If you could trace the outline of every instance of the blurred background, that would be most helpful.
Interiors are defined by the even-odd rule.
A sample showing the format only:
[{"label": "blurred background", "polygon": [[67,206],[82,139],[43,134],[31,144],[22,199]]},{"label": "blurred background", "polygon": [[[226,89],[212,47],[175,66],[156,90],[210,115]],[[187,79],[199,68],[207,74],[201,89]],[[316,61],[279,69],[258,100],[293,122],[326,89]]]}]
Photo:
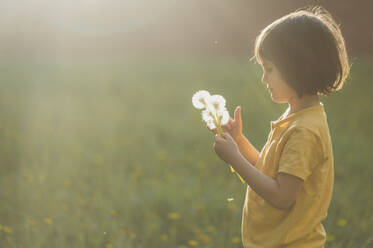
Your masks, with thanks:
[{"label": "blurred background", "polygon": [[340,25],[345,38],[351,65],[351,74],[342,90],[322,99],[328,118],[335,160],[335,180],[333,197],[324,225],[327,232],[327,247],[373,247],[372,187],[371,128],[372,119],[373,33],[371,26],[373,1],[235,0],[173,1],[169,0],[123,1],[105,0],[21,0],[17,1],[1,0],[0,6],[0,247],[141,247],[241,247],[241,215],[247,185],[242,183],[217,156],[213,149],[214,136],[206,128],[199,111],[193,107],[191,100],[194,93],[202,89],[225,96],[231,117],[237,105],[242,105],[243,133],[260,151],[267,139],[271,120],[277,119],[288,106],[273,103],[261,80],[262,68],[249,60],[253,53],[255,39],[262,29],[276,19],[306,5],[320,5],[330,11]]}]

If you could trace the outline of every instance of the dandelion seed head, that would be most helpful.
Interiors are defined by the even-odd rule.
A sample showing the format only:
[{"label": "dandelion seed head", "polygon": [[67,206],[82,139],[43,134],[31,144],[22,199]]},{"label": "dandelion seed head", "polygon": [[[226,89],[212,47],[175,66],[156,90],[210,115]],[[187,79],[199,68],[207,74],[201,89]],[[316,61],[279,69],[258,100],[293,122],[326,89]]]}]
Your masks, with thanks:
[{"label": "dandelion seed head", "polygon": [[207,125],[210,129],[214,129],[217,128],[214,122],[213,121],[209,121],[208,120]]},{"label": "dandelion seed head", "polygon": [[221,120],[221,124],[224,125],[228,123],[230,116],[229,117],[229,113],[225,108],[220,114]]},{"label": "dandelion seed head", "polygon": [[206,108],[201,112],[202,119],[207,125],[211,129],[215,129],[219,125],[224,125],[228,123],[230,118],[229,113],[225,107],[226,101],[224,97],[220,95],[213,95],[211,96],[209,92],[205,90],[199,90],[194,94],[192,98],[192,102],[195,108],[200,109]]},{"label": "dandelion seed head", "polygon": [[211,112],[207,109],[206,109],[201,112],[202,116],[202,119],[206,122],[212,121],[213,123],[213,119],[214,120]]},{"label": "dandelion seed head", "polygon": [[209,98],[209,102],[213,107],[215,111],[219,111],[224,109],[225,107],[226,101],[223,96],[219,95],[213,95]]},{"label": "dandelion seed head", "polygon": [[218,111],[217,110],[217,115],[221,125],[224,125],[228,123],[230,117],[229,114],[228,110],[225,108],[222,109]]},{"label": "dandelion seed head", "polygon": [[193,106],[198,109],[202,109],[207,107],[209,100],[211,96],[209,92],[205,90],[199,90],[193,95],[192,100]]}]

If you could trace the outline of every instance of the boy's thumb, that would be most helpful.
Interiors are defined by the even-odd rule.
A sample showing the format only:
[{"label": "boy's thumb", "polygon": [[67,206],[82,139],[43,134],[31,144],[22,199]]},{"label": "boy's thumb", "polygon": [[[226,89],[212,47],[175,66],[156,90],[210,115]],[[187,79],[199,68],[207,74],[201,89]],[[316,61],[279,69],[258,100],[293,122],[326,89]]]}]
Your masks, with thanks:
[{"label": "boy's thumb", "polygon": [[235,111],[234,113],[234,117],[235,121],[239,120],[240,122],[241,118],[241,106],[238,106]]}]

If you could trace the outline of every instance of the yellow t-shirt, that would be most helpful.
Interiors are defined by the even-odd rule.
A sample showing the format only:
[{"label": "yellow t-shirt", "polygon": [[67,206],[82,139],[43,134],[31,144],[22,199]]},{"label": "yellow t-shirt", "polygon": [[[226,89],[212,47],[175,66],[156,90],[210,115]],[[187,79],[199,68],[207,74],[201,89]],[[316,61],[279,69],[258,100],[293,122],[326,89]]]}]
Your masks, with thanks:
[{"label": "yellow t-shirt", "polygon": [[322,221],[326,218],[332,195],[334,179],[334,162],[330,135],[323,103],[319,105],[308,107],[285,117],[286,111],[277,121],[271,121],[271,130],[267,142],[261,151],[255,167],[266,175],[275,178],[280,171],[302,178],[304,182],[295,202],[289,210],[281,210],[274,207],[267,202],[248,186],[242,214],[242,240],[245,248],[304,248],[308,247],[317,248],[323,248],[326,240],[326,233]]}]

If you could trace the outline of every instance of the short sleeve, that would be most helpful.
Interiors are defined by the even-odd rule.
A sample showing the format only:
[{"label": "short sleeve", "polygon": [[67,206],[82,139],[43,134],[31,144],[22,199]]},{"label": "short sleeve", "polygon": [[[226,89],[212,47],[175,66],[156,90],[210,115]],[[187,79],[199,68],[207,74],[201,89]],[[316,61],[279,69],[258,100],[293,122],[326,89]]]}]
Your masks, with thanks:
[{"label": "short sleeve", "polygon": [[310,131],[304,128],[295,128],[286,140],[279,159],[279,163],[278,172],[283,172],[294,175],[303,179],[306,180],[316,166],[321,160],[323,156],[322,151],[320,140],[317,135]]}]

